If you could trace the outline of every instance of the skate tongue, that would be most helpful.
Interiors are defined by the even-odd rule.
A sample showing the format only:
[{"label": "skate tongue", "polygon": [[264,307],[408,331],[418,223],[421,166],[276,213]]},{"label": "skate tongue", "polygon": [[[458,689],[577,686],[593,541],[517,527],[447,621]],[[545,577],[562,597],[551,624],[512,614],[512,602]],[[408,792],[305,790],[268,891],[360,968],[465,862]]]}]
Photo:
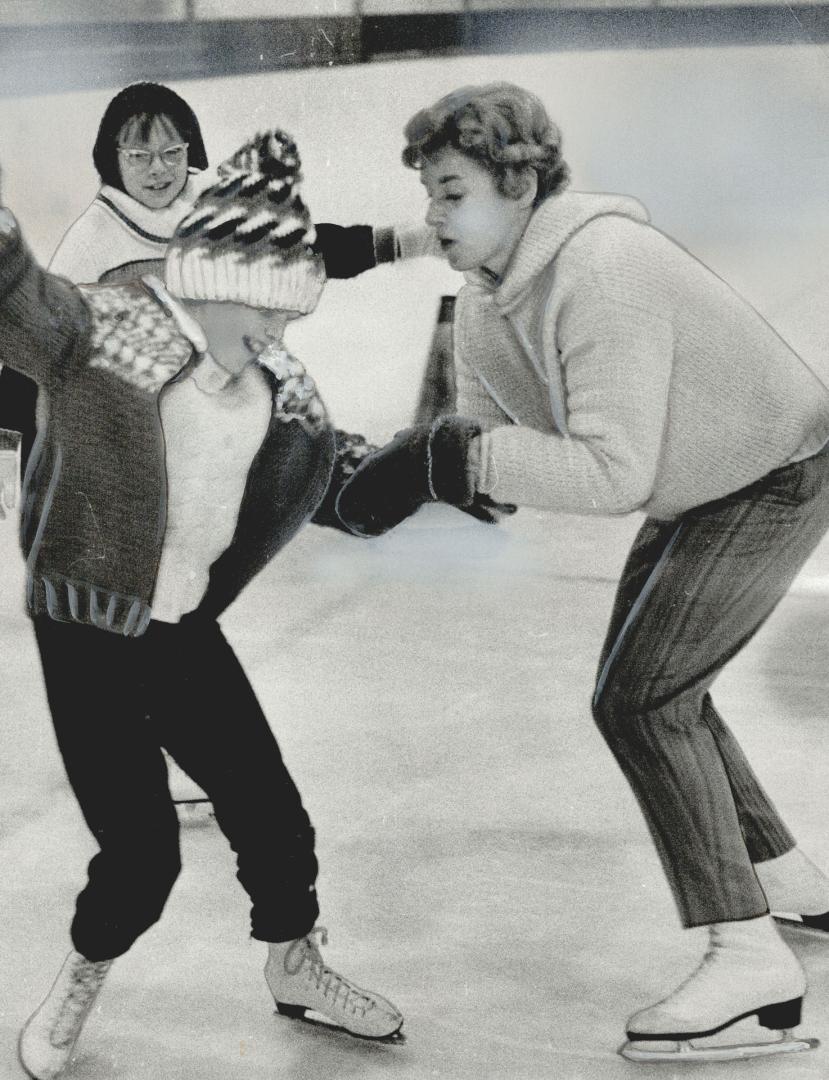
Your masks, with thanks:
[{"label": "skate tongue", "polygon": [[291,943],[285,954],[283,963],[286,974],[291,975],[297,974],[307,958],[313,965],[322,968],[324,964],[319,945],[326,946],[328,941],[328,933],[325,927],[320,926],[312,929],[306,936]]}]

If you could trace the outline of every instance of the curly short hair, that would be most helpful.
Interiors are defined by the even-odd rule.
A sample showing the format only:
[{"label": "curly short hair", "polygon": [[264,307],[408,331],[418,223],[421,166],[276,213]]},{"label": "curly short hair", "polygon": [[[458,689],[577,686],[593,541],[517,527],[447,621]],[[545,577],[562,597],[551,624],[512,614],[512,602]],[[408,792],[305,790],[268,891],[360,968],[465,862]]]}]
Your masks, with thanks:
[{"label": "curly short hair", "polygon": [[206,169],[208,161],[198,121],[192,109],[183,98],[166,86],[151,82],[140,82],[125,87],[110,101],[101,120],[93,151],[93,160],[102,183],[124,191],[117,151],[119,134],[129,121],[137,121],[142,137],[146,138],[153,122],[160,117],[165,117],[188,144],[188,167],[197,170]]},{"label": "curly short hair", "polygon": [[427,159],[445,147],[450,147],[472,158],[492,173],[499,193],[515,199],[526,191],[530,172],[534,171],[539,182],[535,204],[563,189],[569,181],[569,168],[561,155],[561,133],[549,117],[540,99],[530,92],[506,81],[463,87],[439,99],[435,104],[416,113],[405,126],[404,133],[407,143],[402,155],[404,165],[418,170]]}]

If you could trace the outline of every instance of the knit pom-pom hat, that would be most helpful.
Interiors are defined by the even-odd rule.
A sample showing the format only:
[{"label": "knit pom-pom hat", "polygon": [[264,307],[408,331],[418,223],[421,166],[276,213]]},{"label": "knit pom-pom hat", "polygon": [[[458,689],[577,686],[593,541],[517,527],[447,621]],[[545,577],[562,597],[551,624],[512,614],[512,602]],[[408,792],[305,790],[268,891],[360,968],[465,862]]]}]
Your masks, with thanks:
[{"label": "knit pom-pom hat", "polygon": [[317,236],[300,192],[300,159],[295,143],[285,132],[276,129],[258,134],[218,167],[219,182],[205,190],[178,226],[166,253],[165,274],[168,291],[179,298],[241,302],[258,308],[309,313],[315,308],[325,281],[322,257],[311,250]]}]

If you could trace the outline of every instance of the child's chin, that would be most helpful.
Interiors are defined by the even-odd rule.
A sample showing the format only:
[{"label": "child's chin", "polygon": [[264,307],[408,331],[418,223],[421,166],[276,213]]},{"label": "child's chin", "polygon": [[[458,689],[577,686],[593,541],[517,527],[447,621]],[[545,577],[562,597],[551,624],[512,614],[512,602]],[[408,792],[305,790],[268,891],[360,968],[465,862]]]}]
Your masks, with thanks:
[{"label": "child's chin", "polygon": [[169,205],[174,201],[174,197],[165,194],[164,196],[151,194],[146,196],[141,200],[144,205],[151,209],[162,209]]},{"label": "child's chin", "polygon": [[172,203],[181,191],[172,186],[154,191],[150,190],[145,190],[142,202],[149,207],[156,209],[164,208]]}]

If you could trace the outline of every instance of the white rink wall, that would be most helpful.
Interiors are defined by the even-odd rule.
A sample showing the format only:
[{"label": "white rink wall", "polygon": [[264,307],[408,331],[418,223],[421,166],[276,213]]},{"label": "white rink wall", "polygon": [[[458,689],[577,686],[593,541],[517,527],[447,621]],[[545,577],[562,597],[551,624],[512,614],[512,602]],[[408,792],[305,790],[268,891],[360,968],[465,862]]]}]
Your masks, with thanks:
[{"label": "white rink wall", "polygon": [[[399,164],[403,124],[416,109],[458,85],[500,79],[517,81],[540,95],[563,130],[575,188],[633,193],[647,205],[654,221],[738,288],[829,379],[829,253],[829,97],[826,49],[794,46],[541,54],[404,61],[175,83],[200,117],[211,161],[217,162],[255,129],[277,123],[296,136],[303,157],[306,197],[316,221],[381,223],[421,219],[425,204],[417,176]],[[355,282],[330,284],[315,315],[290,329],[290,343],[316,376],[336,422],[380,440],[410,420],[440,294],[457,291],[461,278],[433,259],[403,267],[384,268]],[[93,198],[97,185],[90,154],[100,116],[115,89],[0,101],[0,155],[4,200],[15,210],[38,257],[47,259],[66,227]]]}]

